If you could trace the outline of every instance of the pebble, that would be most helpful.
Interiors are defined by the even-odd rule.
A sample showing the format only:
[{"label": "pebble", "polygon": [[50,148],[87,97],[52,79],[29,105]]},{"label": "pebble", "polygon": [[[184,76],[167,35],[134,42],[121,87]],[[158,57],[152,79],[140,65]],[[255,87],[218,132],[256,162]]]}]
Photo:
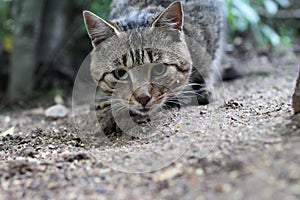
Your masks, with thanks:
[{"label": "pebble", "polygon": [[221,193],[228,193],[232,191],[232,186],[229,184],[225,184],[223,185],[218,185],[215,189],[216,192]]},{"label": "pebble", "polygon": [[36,154],[38,153],[33,149],[35,148],[29,147],[22,149],[21,154],[21,156],[28,157],[34,157],[35,153]]},{"label": "pebble", "polygon": [[158,172],[153,178],[155,182],[161,182],[167,180],[169,180],[183,173],[182,168],[177,168],[177,167],[175,168],[170,168],[166,170],[163,172]]},{"label": "pebble", "polygon": [[49,107],[45,112],[45,116],[49,118],[64,118],[68,115],[69,111],[64,105],[56,105]]},{"label": "pebble", "polygon": [[5,123],[8,124],[11,120],[12,119],[8,116],[6,116],[5,119]]},{"label": "pebble", "polygon": [[204,172],[202,168],[198,168],[195,173],[197,174],[195,175],[201,176],[205,173]]}]

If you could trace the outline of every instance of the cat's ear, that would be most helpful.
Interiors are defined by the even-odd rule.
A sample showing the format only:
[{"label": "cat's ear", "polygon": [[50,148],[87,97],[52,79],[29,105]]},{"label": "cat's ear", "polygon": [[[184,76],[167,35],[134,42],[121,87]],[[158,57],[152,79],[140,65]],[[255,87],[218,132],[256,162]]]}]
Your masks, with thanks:
[{"label": "cat's ear", "polygon": [[172,29],[182,31],[183,27],[184,15],[182,8],[182,5],[180,1],[176,1],[167,7],[154,21],[151,25],[151,27],[158,27]]},{"label": "cat's ear", "polygon": [[117,35],[119,34],[119,30],[114,25],[107,21],[101,18],[93,13],[89,11],[84,11],[83,14],[84,20],[86,27],[88,33],[92,41],[92,43],[94,47],[96,46],[105,40],[115,35]]}]

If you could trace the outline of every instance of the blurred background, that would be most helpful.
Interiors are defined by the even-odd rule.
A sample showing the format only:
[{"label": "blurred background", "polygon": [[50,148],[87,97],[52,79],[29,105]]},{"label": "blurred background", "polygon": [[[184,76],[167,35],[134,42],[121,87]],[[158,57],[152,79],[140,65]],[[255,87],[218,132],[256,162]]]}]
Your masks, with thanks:
[{"label": "blurred background", "polygon": [[[75,77],[80,65],[92,49],[90,41],[86,33],[82,17],[82,10],[90,10],[107,19],[109,13],[109,7],[111,0],[27,0],[0,0],[0,111],[18,106],[29,106],[35,104],[52,103],[59,100],[66,101],[70,98]],[[300,52],[300,36],[300,0],[221,0],[225,3],[226,13],[228,21],[228,44],[226,48],[228,55],[241,59],[248,59],[259,54],[264,54],[272,63],[272,59],[285,56],[287,52]]]}]

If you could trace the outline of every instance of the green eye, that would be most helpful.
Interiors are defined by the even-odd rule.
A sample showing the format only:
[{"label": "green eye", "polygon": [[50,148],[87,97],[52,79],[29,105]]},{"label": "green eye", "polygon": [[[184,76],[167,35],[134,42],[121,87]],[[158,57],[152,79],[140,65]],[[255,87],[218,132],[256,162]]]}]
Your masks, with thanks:
[{"label": "green eye", "polygon": [[167,66],[163,64],[159,64],[159,65],[154,66],[152,70],[152,75],[157,76],[161,76],[165,74],[167,70]]},{"label": "green eye", "polygon": [[114,70],[113,73],[114,77],[118,80],[127,80],[129,77],[129,75],[127,71],[122,69],[116,69],[118,70]]}]

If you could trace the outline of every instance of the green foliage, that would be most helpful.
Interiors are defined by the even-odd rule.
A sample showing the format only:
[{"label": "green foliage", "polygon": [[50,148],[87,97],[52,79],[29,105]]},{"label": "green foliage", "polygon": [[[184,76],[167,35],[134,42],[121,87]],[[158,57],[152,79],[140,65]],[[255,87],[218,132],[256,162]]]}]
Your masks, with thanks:
[{"label": "green foliage", "polygon": [[245,33],[251,31],[254,37],[256,42],[259,46],[263,46],[267,44],[270,44],[274,46],[282,44],[288,45],[291,40],[288,34],[284,31],[277,32],[271,25],[266,23],[262,21],[262,17],[270,19],[278,13],[280,7],[287,8],[290,4],[289,0],[251,0],[222,0],[226,6],[227,15],[230,26],[232,36],[236,35],[240,33]]},{"label": "green foliage", "polygon": [[[110,5],[112,0],[90,0],[88,3],[87,8],[84,8],[92,12],[105,19],[107,19],[109,15],[110,9]],[[86,4],[87,0],[75,0],[76,5],[80,6],[78,7],[82,7]],[[84,25],[82,22],[81,26],[81,30],[84,34],[86,31],[86,30]]]},{"label": "green foliage", "polygon": [[[229,24],[232,38],[240,34],[251,32],[257,44],[261,46],[268,44],[277,45],[288,45],[291,43],[294,32],[290,27],[283,27],[276,31],[276,29],[272,23],[268,23],[272,17],[273,17],[278,13],[279,9],[288,7],[290,4],[289,0],[222,0],[225,4]],[[10,36],[14,23],[10,16],[11,10],[12,0],[0,0],[0,47],[4,46],[6,41],[10,41],[8,36]],[[104,18],[107,18],[109,14],[111,0],[75,0],[74,2],[80,7],[85,7],[95,13]],[[84,32],[84,28],[82,25],[82,29]]]},{"label": "green foliage", "polygon": [[[93,12],[101,17],[106,19],[108,17],[110,9],[110,5],[112,0],[91,0],[87,3],[89,4],[87,9]],[[75,0],[76,5],[81,6],[85,5],[87,1],[88,0]]]},{"label": "green foliage", "polygon": [[91,4],[90,9],[92,12],[96,13],[101,17],[105,19],[108,17],[110,9],[110,6],[111,0],[100,0],[102,1],[97,0],[93,0]]},{"label": "green foliage", "polygon": [[13,25],[13,21],[10,17],[11,0],[0,0],[0,49],[3,45],[4,41],[4,39],[10,35],[12,30]]}]

